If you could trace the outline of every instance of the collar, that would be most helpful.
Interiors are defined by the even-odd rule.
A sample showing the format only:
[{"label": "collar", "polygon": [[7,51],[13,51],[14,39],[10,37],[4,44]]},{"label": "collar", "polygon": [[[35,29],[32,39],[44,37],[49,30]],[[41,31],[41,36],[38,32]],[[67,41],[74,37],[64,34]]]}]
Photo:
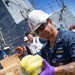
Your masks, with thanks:
[{"label": "collar", "polygon": [[[60,27],[58,30],[57,28],[58,32],[56,39],[56,43],[58,43],[62,41],[62,37],[63,31]],[[49,43],[50,41],[48,39],[47,45],[51,45]]]},{"label": "collar", "polygon": [[58,33],[56,39],[56,43],[61,42],[62,41],[62,37],[63,31],[60,27],[58,30]]}]

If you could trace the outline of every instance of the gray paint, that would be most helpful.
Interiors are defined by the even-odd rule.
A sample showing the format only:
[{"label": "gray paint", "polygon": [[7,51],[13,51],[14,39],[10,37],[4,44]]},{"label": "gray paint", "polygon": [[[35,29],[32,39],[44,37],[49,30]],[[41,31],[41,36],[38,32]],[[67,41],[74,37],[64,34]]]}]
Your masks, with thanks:
[{"label": "gray paint", "polygon": [[[23,40],[24,35],[27,31],[31,31],[30,30],[28,26],[27,21],[25,19],[21,22],[18,24],[15,23],[15,22],[6,8],[1,0],[0,1],[0,27],[3,34],[3,36],[5,39],[6,44],[9,45],[10,49],[11,50],[9,51],[5,51],[9,54],[10,51],[10,53],[11,54],[15,53],[15,50],[16,46],[21,45],[19,46],[24,46],[25,44],[25,42]],[[1,54],[0,59],[2,58],[1,51],[0,52],[0,56]],[[1,41],[0,44],[1,46]]]}]

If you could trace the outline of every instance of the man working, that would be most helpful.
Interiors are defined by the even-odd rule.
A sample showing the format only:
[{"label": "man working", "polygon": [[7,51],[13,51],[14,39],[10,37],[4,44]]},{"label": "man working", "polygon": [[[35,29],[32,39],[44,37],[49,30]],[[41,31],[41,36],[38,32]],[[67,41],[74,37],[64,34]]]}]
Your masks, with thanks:
[{"label": "man working", "polygon": [[53,74],[58,75],[75,75],[75,33],[74,33],[70,31],[64,31],[60,28],[56,29],[54,26],[54,24],[50,18],[49,19],[50,15],[49,15],[44,12],[40,10],[33,10],[33,11],[29,13],[28,18],[28,23],[32,33],[35,33],[41,37],[41,38],[48,39],[47,43],[45,44],[40,53],[43,58],[47,60],[43,60],[44,68],[44,70],[38,75],[55,75]]},{"label": "man working", "polygon": [[25,36],[26,36],[28,40],[28,44],[27,42],[26,45],[29,49],[27,49],[28,51],[31,50],[30,51],[29,55],[31,52],[31,54],[35,54],[39,52],[43,45],[46,41],[46,40],[39,38],[39,36],[32,36],[34,35],[29,32],[27,32]]}]

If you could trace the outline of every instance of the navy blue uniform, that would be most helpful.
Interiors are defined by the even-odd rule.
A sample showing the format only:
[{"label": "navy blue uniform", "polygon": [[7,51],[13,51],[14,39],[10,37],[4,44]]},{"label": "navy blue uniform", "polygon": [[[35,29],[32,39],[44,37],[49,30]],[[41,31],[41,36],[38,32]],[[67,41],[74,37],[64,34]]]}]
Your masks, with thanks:
[{"label": "navy blue uniform", "polygon": [[42,48],[40,53],[42,57],[48,61],[51,65],[56,66],[63,65],[71,62],[75,60],[75,32],[67,31],[61,30],[63,29],[58,29],[58,34],[56,38],[56,40],[54,46],[54,47],[53,51],[50,45],[48,40],[47,43],[42,47],[44,48]]}]

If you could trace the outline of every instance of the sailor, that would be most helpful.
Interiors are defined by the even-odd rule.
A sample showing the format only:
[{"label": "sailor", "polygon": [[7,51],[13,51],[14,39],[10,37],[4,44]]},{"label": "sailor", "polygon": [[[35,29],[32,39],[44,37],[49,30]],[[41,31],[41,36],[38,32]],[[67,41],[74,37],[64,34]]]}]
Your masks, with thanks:
[{"label": "sailor", "polygon": [[[64,30],[60,28],[56,29],[53,24],[54,24],[54,23],[50,17],[51,16],[41,10],[34,10],[30,12],[28,16],[28,24],[31,30],[31,32],[36,34],[42,38],[47,39],[49,40],[47,42],[40,51],[41,56],[46,60],[43,60],[44,69],[43,70],[39,75],[55,75],[53,74],[58,75],[75,75],[75,33],[72,32],[68,30],[69,31]],[[55,18],[57,19],[56,16]]]},{"label": "sailor", "polygon": [[40,36],[35,36],[34,38],[33,34],[32,34],[28,32],[25,34],[25,38],[26,36],[28,40],[27,44],[27,48],[28,47],[31,53],[31,54],[35,54],[39,52],[43,45],[43,44],[47,41],[38,37]]},{"label": "sailor", "polygon": [[69,30],[75,32],[75,24],[74,24],[70,26]]}]

